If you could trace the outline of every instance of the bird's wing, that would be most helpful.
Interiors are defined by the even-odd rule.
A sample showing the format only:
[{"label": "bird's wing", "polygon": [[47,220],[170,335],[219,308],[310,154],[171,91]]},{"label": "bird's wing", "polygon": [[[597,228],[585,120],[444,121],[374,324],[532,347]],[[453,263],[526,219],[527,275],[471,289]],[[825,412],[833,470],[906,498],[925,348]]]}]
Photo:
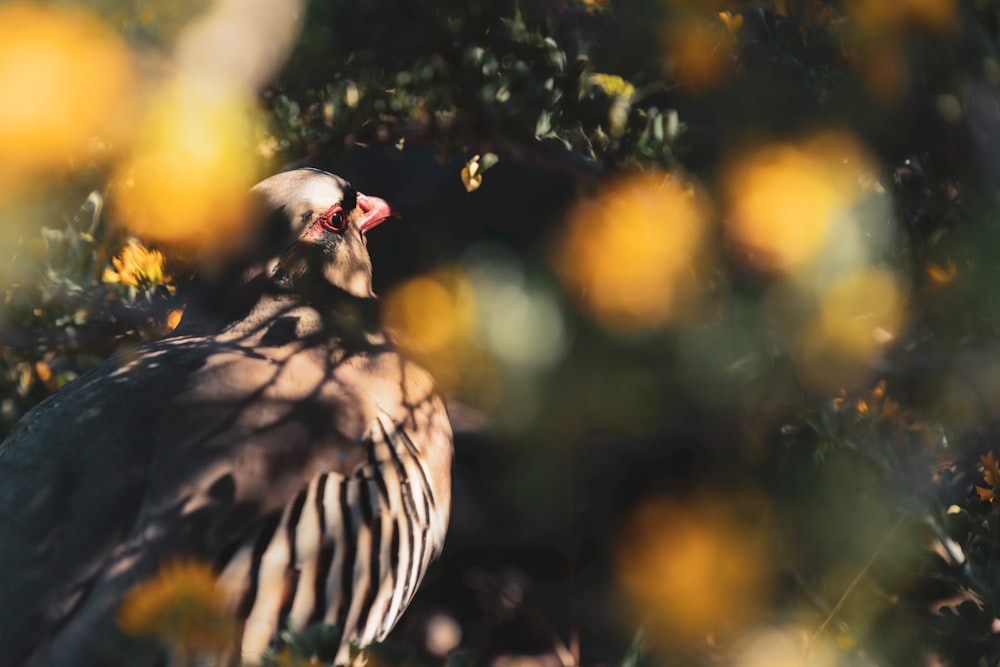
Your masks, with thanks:
[{"label": "bird's wing", "polygon": [[300,630],[320,622],[338,627],[342,640],[334,664],[348,664],[350,644],[365,645],[385,638],[410,602],[426,570],[442,546],[447,518],[447,499],[436,496],[432,470],[428,470],[407,428],[383,412],[371,423],[366,440],[367,460],[352,474],[322,473],[309,482],[286,507],[278,520],[242,548],[230,562],[222,576],[222,583],[240,602],[245,620],[241,650],[244,658],[256,661],[281,628],[292,627]]},{"label": "bird's wing", "polygon": [[247,622],[243,650],[256,658],[277,630],[320,621],[339,625],[346,641],[364,644],[384,637],[409,602],[427,566],[443,545],[450,501],[451,429],[442,401],[433,393],[429,377],[382,344],[349,352],[334,341],[310,345],[272,335],[276,343],[247,345],[215,338],[182,337],[146,344],[109,360],[26,415],[0,448],[0,641],[15,665],[42,645],[46,654],[32,664],[87,665],[87,650],[105,651],[94,639],[115,636],[113,616],[125,592],[170,560],[190,556],[224,569],[223,582]]},{"label": "bird's wing", "polygon": [[188,555],[207,560],[215,558],[255,520],[287,505],[298,491],[321,471],[349,473],[365,461],[366,451],[359,443],[365,426],[353,395],[339,390],[335,377],[338,360],[326,349],[251,348],[199,337],[170,339],[147,344],[113,358],[51,397],[23,418],[0,447],[0,644],[16,665],[45,640],[52,664],[85,664],[76,653],[108,628],[123,592],[155,571],[163,558]]}]

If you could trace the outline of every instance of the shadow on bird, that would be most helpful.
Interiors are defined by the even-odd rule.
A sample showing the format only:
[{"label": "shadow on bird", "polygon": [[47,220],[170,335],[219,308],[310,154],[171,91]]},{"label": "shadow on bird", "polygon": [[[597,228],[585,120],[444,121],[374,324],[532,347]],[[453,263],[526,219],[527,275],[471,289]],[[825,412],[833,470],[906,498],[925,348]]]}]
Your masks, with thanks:
[{"label": "shadow on bird", "polygon": [[363,195],[339,177],[314,169],[298,169],[268,178],[252,189],[264,211],[255,235],[227,261],[204,270],[202,289],[192,295],[183,320],[171,336],[123,351],[68,385],[25,415],[0,446],[0,640],[5,664],[28,667],[162,664],[171,658],[161,643],[128,641],[115,621],[124,598],[170,562],[188,560],[208,564],[217,577],[217,590],[235,621],[224,659],[256,662],[285,629],[328,623],[342,631],[334,662],[352,661],[351,647],[383,640],[408,605],[428,566],[442,548],[449,516],[452,432],[447,413],[426,372],[401,357],[377,324],[365,234],[394,213],[383,200]]}]

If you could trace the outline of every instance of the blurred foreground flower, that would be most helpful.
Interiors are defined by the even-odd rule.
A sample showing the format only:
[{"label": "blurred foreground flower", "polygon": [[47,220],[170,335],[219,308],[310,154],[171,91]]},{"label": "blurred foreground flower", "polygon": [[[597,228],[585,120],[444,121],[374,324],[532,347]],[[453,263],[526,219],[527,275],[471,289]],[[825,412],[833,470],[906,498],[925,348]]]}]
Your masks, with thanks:
[{"label": "blurred foreground flower", "polygon": [[382,301],[383,320],[398,344],[430,371],[441,389],[454,394],[480,409],[501,407],[503,414],[498,423],[510,425],[533,417],[539,396],[533,390],[539,376],[551,368],[566,352],[568,337],[562,312],[551,286],[529,279],[518,259],[491,246],[481,246],[469,252],[459,267],[442,269],[412,279],[388,293]]},{"label": "blurred foreground flower", "polygon": [[182,252],[216,251],[221,253],[238,241],[241,223],[245,223],[249,215],[247,192],[258,175],[257,162],[250,119],[252,105],[241,96],[211,89],[208,81],[178,80],[165,87],[153,101],[133,155],[118,168],[113,181],[117,187],[115,201],[118,217],[130,232],[143,239],[165,245]]},{"label": "blurred foreground flower", "polygon": [[698,271],[707,224],[705,205],[698,193],[664,172],[648,172],[627,177],[608,186],[593,199],[579,204],[570,214],[566,236],[557,252],[556,266],[565,283],[578,293],[585,307],[603,324],[612,329],[625,331],[646,329],[681,319],[687,314],[699,291]]},{"label": "blurred foreground flower", "polygon": [[794,359],[802,377],[813,388],[832,391],[839,387],[852,387],[864,378],[877,358],[901,335],[906,322],[904,304],[905,296],[901,283],[889,269],[870,267],[850,273],[833,283],[822,295],[818,313],[801,330]]},{"label": "blurred foreground flower", "polygon": [[232,640],[233,620],[217,587],[215,574],[209,566],[192,561],[180,561],[163,566],[157,576],[136,586],[125,596],[117,615],[118,626],[126,633],[135,636],[155,637],[165,640],[176,650],[187,656],[194,652],[220,652],[226,649]]},{"label": "blurred foreground flower", "polygon": [[726,232],[731,243],[738,249],[743,259],[757,269],[773,272],[793,272],[818,256],[827,244],[833,243],[836,219],[858,201],[862,193],[859,184],[861,177],[873,171],[873,163],[866,150],[850,134],[839,132],[821,133],[804,143],[769,145],[731,160],[723,172],[722,189],[726,204]]},{"label": "blurred foreground flower", "polygon": [[696,92],[710,89],[720,84],[732,68],[731,57],[736,44],[737,21],[727,22],[713,20],[690,19],[673,21],[666,30],[663,39],[668,65],[675,78],[683,85],[688,86]]},{"label": "blurred foreground flower", "polygon": [[441,271],[412,279],[389,294],[385,299],[384,310],[386,325],[399,334],[403,346],[417,353],[432,354],[467,338],[473,325],[475,303],[472,288],[464,277],[456,271]]},{"label": "blurred foreground flower", "polygon": [[66,169],[81,161],[96,157],[111,142],[120,138],[127,125],[134,85],[130,53],[110,30],[86,13],[54,5],[14,2],[0,6],[0,117],[0,192],[11,186],[24,185],[29,178],[43,172]]},{"label": "blurred foreground flower", "polygon": [[818,646],[810,645],[808,640],[812,632],[803,628],[790,627],[786,628],[767,628],[758,631],[745,640],[738,651],[732,667],[833,667],[839,664],[837,647],[828,641],[820,642]]},{"label": "blurred foreground flower", "polygon": [[555,363],[566,352],[567,340],[563,317],[557,300],[547,286],[530,283],[516,258],[499,253],[484,252],[480,257],[470,257],[465,266],[465,272],[472,287],[475,301],[475,320],[473,334],[474,340],[506,367],[523,372],[543,370]]},{"label": "blurred foreground flower", "polygon": [[914,27],[929,31],[942,32],[953,30],[957,26],[958,10],[956,0],[896,0],[889,2],[882,0],[851,0],[847,4],[847,10],[858,22],[860,26],[870,38],[881,39],[890,38],[904,29]]},{"label": "blurred foreground flower", "polygon": [[738,630],[765,601],[770,576],[764,539],[757,504],[751,499],[727,499],[725,504],[712,499],[701,498],[688,504],[659,501],[649,502],[629,517],[616,548],[616,569],[619,582],[640,617],[649,618],[650,628],[656,635],[697,642],[706,634]]},{"label": "blurred foreground flower", "polygon": [[481,406],[491,403],[499,384],[495,362],[473,341],[472,334],[476,318],[476,298],[473,288],[463,273],[452,269],[446,269],[412,279],[389,293],[382,301],[383,321],[401,347],[416,357],[431,373],[442,390],[455,392]]}]

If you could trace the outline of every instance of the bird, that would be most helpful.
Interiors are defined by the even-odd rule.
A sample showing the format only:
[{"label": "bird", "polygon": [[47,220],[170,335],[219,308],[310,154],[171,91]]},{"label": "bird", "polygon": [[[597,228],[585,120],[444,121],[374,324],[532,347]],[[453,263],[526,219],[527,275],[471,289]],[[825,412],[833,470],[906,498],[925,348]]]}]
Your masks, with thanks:
[{"label": "bird", "polygon": [[[378,326],[366,233],[395,213],[383,199],[358,192],[343,177],[307,167],[273,175],[250,189],[261,213],[246,225],[254,243],[239,243],[241,260],[190,304],[175,332],[117,353],[26,412],[0,446],[0,645],[4,664],[25,667],[116,665],[122,632],[116,617],[128,592],[153,579],[164,564],[185,559],[208,564],[236,625],[231,654],[252,663],[276,646],[280,632],[326,623],[342,633],[333,663],[341,666],[357,659],[353,648],[384,639],[411,601],[430,563],[441,553],[449,520],[453,434],[445,405],[428,373],[398,352],[389,335]],[[156,658],[127,664],[163,664],[162,647]]]}]

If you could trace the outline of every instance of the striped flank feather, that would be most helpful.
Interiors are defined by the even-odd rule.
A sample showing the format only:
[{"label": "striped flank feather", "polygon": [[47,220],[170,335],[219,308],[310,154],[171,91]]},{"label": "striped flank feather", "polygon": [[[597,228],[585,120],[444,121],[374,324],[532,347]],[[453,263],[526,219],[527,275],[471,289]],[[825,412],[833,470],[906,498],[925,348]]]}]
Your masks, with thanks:
[{"label": "striped flank feather", "polygon": [[300,631],[317,622],[335,625],[341,632],[341,642],[335,660],[339,666],[350,662],[350,644],[365,645],[384,639],[408,606],[429,565],[443,546],[448,507],[440,508],[424,464],[406,431],[383,413],[371,424],[367,460],[350,476],[324,472],[313,479],[283,511],[277,524],[267,525],[228,562],[220,581],[230,590],[242,590],[239,608],[245,619],[241,650],[244,659],[256,659],[275,642],[279,631],[289,627]]}]

